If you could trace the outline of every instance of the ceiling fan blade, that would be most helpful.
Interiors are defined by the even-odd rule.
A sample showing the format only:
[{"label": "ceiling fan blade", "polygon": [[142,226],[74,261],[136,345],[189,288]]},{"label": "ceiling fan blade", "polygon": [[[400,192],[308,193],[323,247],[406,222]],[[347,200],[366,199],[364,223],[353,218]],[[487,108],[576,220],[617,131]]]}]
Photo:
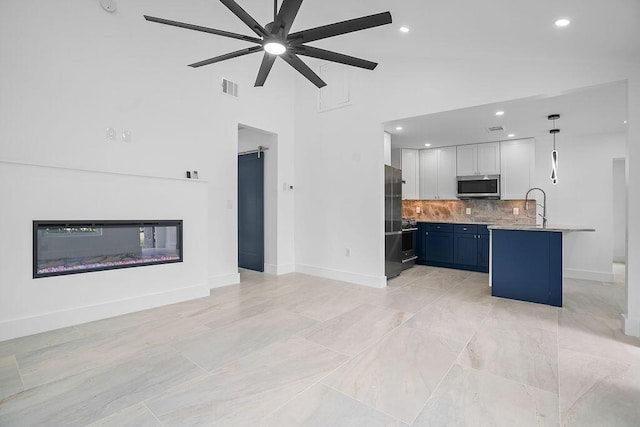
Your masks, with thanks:
[{"label": "ceiling fan blade", "polygon": [[196,68],[207,65],[241,56],[257,52],[262,50],[262,46],[256,46],[247,48],[236,51],[226,54],[218,56],[205,60],[197,62],[198,63],[189,64],[190,67]]},{"label": "ceiling fan blade", "polygon": [[376,69],[377,63],[335,52],[309,46],[300,46],[293,49],[295,54],[307,56],[330,61],[370,70]]},{"label": "ceiling fan blade", "polygon": [[220,0],[225,6],[248,26],[259,36],[264,37],[268,35],[268,32],[252,17],[239,5],[233,0]]},{"label": "ceiling fan blade", "polygon": [[318,27],[290,34],[287,38],[289,42],[296,44],[300,44],[348,33],[388,24],[392,22],[392,18],[390,12],[386,12],[353,19],[323,26]]},{"label": "ceiling fan blade", "polygon": [[282,28],[284,36],[288,35],[293,22],[301,6],[302,0],[283,0],[282,4],[271,29],[272,34],[277,34],[279,29]]},{"label": "ceiling fan blade", "polygon": [[242,40],[255,43],[262,43],[262,40],[254,37],[244,35],[226,31],[184,23],[150,16],[144,15],[144,18],[148,21],[183,28],[218,35]]},{"label": "ceiling fan blade", "polygon": [[259,87],[263,86],[277,57],[277,55],[273,55],[265,52],[258,74],[254,87]]},{"label": "ceiling fan blade", "polygon": [[312,70],[299,58],[294,54],[290,53],[286,53],[280,56],[290,65],[299,72],[303,75],[315,85],[319,88],[326,86],[326,83]]}]

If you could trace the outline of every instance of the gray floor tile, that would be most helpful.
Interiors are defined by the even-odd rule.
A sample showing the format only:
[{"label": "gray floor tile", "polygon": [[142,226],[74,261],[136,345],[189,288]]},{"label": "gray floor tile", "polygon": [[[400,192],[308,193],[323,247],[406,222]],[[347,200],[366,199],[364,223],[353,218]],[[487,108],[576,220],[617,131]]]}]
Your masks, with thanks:
[{"label": "gray floor tile", "polygon": [[176,353],[166,348],[155,348],[123,361],[92,370],[16,394],[0,402],[0,426],[50,425],[79,426],[96,421],[149,398],[172,386],[202,375],[203,371]]},{"label": "gray floor tile", "polygon": [[640,421],[640,365],[631,365],[567,350],[561,350],[559,355],[560,375],[560,401],[562,425],[571,426],[638,426]]},{"label": "gray floor tile", "polygon": [[194,426],[215,424],[217,426],[255,426],[269,414],[292,398],[324,377],[346,361],[346,357],[299,338],[293,338],[262,349],[203,378],[168,391],[146,403],[165,426]]},{"label": "gray floor tile", "polygon": [[406,313],[397,310],[365,304],[331,320],[323,323],[315,330],[307,335],[307,339],[344,354],[355,355],[381,338],[387,333],[401,324],[410,316]]},{"label": "gray floor tile", "polygon": [[558,395],[485,373],[458,365],[454,365],[412,426],[418,427],[429,426],[451,426],[522,427],[557,426],[559,422],[558,415]]},{"label": "gray floor tile", "polygon": [[174,344],[174,348],[205,369],[213,370],[265,347],[277,341],[285,339],[316,324],[317,322],[297,314],[282,310],[276,309],[235,322],[229,325],[206,332]]},{"label": "gray floor tile", "polygon": [[421,410],[429,397],[459,355],[465,344],[419,330],[404,327],[400,327],[389,334],[379,343],[359,355],[322,382],[372,407],[410,424]]},{"label": "gray floor tile", "polygon": [[513,325],[506,325],[502,327],[487,327],[483,325],[471,340],[458,359],[459,364],[484,371],[554,393],[558,394],[558,360],[557,333],[537,328],[517,327]]},{"label": "gray floor tile", "polygon": [[143,403],[140,403],[101,420],[91,424],[90,427],[162,427],[162,425],[157,419]]},{"label": "gray floor tile", "polygon": [[492,305],[476,304],[447,299],[443,299],[435,304],[426,307],[406,322],[405,326],[423,330],[448,337],[454,340],[467,343],[480,327],[484,319],[488,316],[492,309]]},{"label": "gray floor tile", "polygon": [[0,358],[0,400],[23,390],[23,386],[16,360],[14,356],[8,356]]},{"label": "gray floor tile", "polygon": [[391,427],[406,425],[392,417],[381,413],[324,385],[316,385],[295,398],[263,421],[261,425],[265,427],[296,427],[300,426],[313,427],[324,427],[328,426],[337,427]]}]

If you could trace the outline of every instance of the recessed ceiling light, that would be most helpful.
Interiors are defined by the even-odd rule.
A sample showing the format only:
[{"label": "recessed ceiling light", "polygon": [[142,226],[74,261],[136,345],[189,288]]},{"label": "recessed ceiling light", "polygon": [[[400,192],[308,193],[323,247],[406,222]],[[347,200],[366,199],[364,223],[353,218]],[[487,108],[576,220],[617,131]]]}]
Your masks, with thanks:
[{"label": "recessed ceiling light", "polygon": [[627,124],[627,120],[623,120],[625,121],[622,123]]},{"label": "recessed ceiling light", "polygon": [[399,28],[399,31],[403,33],[407,33],[411,30],[408,27],[404,26],[403,26]]},{"label": "recessed ceiling light", "polygon": [[565,27],[569,25],[570,24],[570,20],[565,18],[562,18],[555,21],[555,25],[558,27]]},{"label": "recessed ceiling light", "polygon": [[404,129],[403,128],[402,126],[399,126],[395,128],[396,131],[400,131]]},{"label": "recessed ceiling light", "polygon": [[429,147],[432,145],[430,143],[426,143],[425,145],[424,143],[425,147]]},{"label": "recessed ceiling light", "polygon": [[497,116],[501,116],[505,114],[504,111],[498,111],[494,114]]},{"label": "recessed ceiling light", "polygon": [[508,137],[513,138],[511,137],[515,137],[515,134],[511,133],[512,134],[508,134]]}]

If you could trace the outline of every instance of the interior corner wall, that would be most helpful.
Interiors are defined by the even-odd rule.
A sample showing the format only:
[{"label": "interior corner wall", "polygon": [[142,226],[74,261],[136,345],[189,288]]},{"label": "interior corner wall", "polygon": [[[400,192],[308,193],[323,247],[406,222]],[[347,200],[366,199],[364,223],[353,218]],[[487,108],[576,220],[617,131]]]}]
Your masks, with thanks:
[{"label": "interior corner wall", "polygon": [[613,159],[625,156],[626,135],[622,133],[575,136],[561,134],[556,139],[559,158],[558,185],[552,185],[550,180],[551,170],[550,154],[553,148],[553,139],[549,136],[536,139],[536,172],[534,185],[543,189],[547,195],[547,217],[550,224],[568,224],[586,226],[595,228],[596,232],[563,233],[563,262],[564,276],[582,279],[610,282],[614,280],[612,269],[614,238],[612,195],[614,190],[613,177]]},{"label": "interior corner wall", "polygon": [[627,184],[627,253],[626,274],[627,304],[623,321],[625,333],[629,335],[640,337],[640,225],[636,219],[640,217],[640,64],[633,71],[628,81],[628,95],[627,142],[626,146],[627,152],[626,180]]},{"label": "interior corner wall", "polygon": [[[278,134],[278,182],[293,182],[293,75],[288,66],[276,62],[264,88],[252,87],[262,58],[256,54],[197,69],[186,66],[195,61],[244,47],[243,42],[146,22],[142,14],[172,17],[188,22],[197,22],[203,15],[226,21],[228,12],[221,3],[195,0],[188,5],[167,0],[120,2],[116,13],[106,13],[97,2],[70,0],[65,2],[4,0],[0,6],[0,161],[34,164],[122,177],[121,186],[133,185],[146,192],[133,176],[147,176],[162,179],[183,179],[186,171],[197,170],[205,190],[197,203],[188,198],[166,196],[162,203],[180,205],[185,209],[199,210],[207,222],[197,235],[205,245],[203,252],[208,287],[238,283],[237,254],[237,157],[238,123],[243,123]],[[278,262],[294,266],[293,193],[289,192],[278,199]],[[108,219],[123,210],[138,218],[150,215],[141,207],[138,216],[117,199],[80,205],[86,217]],[[222,76],[239,84],[239,96],[235,98],[221,92]],[[66,182],[52,176],[47,182],[61,192],[73,192]],[[0,287],[7,294],[22,285],[2,277]],[[79,292],[91,292],[96,274],[82,274],[88,286]],[[3,239],[0,244],[4,254],[21,242]],[[8,175],[2,186],[15,186],[23,177]],[[59,279],[56,288],[62,296],[66,293],[66,280]],[[21,197],[37,200],[39,192],[32,188]],[[48,207],[41,206],[33,217],[44,218]],[[107,140],[106,128],[115,128],[115,140]],[[132,142],[122,142],[122,132],[131,131]],[[114,280],[121,280],[120,272],[103,272]],[[5,218],[5,203],[3,199],[0,217]],[[41,313],[59,308],[42,306]],[[117,286],[107,280],[99,282],[106,286]],[[18,238],[31,241],[28,232]],[[110,203],[108,211],[103,209],[104,203]],[[89,306],[76,308],[91,311]]]},{"label": "interior corner wall", "polygon": [[[613,212],[613,262],[626,262],[626,216],[627,204],[626,167],[626,159],[622,158],[615,158],[613,161],[613,190],[612,194]],[[625,136],[625,154],[626,152],[626,134]]]},{"label": "interior corner wall", "polygon": [[[383,205],[383,140],[381,123],[403,118],[543,94],[551,95],[582,87],[627,79],[630,65],[603,61],[539,60],[515,60],[497,59],[475,60],[383,57],[375,71],[350,70],[349,87],[351,105],[337,110],[317,112],[318,91],[302,78],[296,81],[296,140],[295,163],[298,186],[295,203],[296,231],[295,241],[296,263],[302,270],[376,286],[384,276]],[[352,255],[347,256],[347,247]]]}]

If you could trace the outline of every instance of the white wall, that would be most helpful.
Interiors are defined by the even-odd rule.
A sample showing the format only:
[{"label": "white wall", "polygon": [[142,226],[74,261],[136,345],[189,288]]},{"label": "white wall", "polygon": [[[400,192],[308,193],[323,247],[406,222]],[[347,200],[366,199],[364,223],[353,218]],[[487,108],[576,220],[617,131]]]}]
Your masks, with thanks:
[{"label": "white wall", "polygon": [[[264,88],[252,88],[262,58],[256,54],[197,69],[190,68],[187,64],[245,47],[243,42],[147,22],[142,18],[145,14],[198,23],[206,16],[213,20],[231,21],[229,12],[218,2],[191,0],[188,7],[179,2],[136,0],[118,3],[118,11],[112,15],[103,11],[97,1],[73,0],[57,3],[44,0],[3,0],[0,6],[0,160],[120,173],[182,178],[187,170],[197,170],[203,183],[205,205],[186,206],[191,200],[167,197],[164,204],[184,204],[185,209],[200,209],[207,218],[207,226],[198,233],[206,245],[207,283],[212,287],[239,282],[237,259],[237,158],[238,122],[278,134],[278,181],[293,183],[293,72],[281,61],[276,62]],[[293,191],[278,197],[278,263],[293,268]],[[132,143],[105,140],[106,127],[132,131]],[[239,84],[239,98],[233,98],[220,92],[220,81],[223,76]],[[85,216],[108,219],[120,210],[103,210],[101,204],[94,204]],[[30,239],[28,234],[0,242],[3,253]],[[70,191],[66,182],[45,178],[60,191]],[[4,292],[10,292],[16,284],[4,279],[0,284]],[[2,186],[12,186],[22,178],[8,175]],[[31,186],[23,198],[35,198],[40,192]],[[82,274],[84,282],[94,283],[96,274]],[[34,217],[46,217],[48,212],[43,205],[41,213],[33,212]],[[2,220],[8,214],[0,210]],[[144,191],[144,184],[134,184]],[[137,219],[142,215],[130,212]]]},{"label": "white wall", "polygon": [[[0,162],[0,199],[2,203],[0,230],[2,241],[0,248],[0,340],[16,337],[208,295],[207,276],[207,241],[199,237],[207,234],[207,182],[194,180],[148,177],[60,168],[55,168]],[[32,220],[103,220],[107,219],[130,220],[183,219],[183,252],[184,262],[32,279]]]},{"label": "white wall", "polygon": [[626,218],[627,192],[625,174],[626,163],[624,158],[613,160],[613,190],[612,194],[613,212],[613,260],[617,262],[625,262],[626,258]]},{"label": "white wall", "polygon": [[[626,78],[626,67],[617,64],[576,62],[512,61],[432,60],[397,58],[387,58],[372,72],[352,70],[350,91],[352,106],[335,111],[318,113],[315,108],[317,90],[307,82],[298,80],[296,88],[296,178],[299,184],[296,199],[296,261],[304,270],[326,275],[334,275],[374,286],[384,282],[382,239],[383,221],[383,148],[381,123],[401,118],[542,94],[552,94],[571,89]],[[345,247],[351,247],[351,257],[346,256]]]},{"label": "white wall", "polygon": [[534,184],[547,192],[547,217],[550,224],[559,224],[582,225],[595,228],[596,232],[564,233],[563,238],[563,267],[565,276],[590,280],[613,281],[612,263],[614,240],[612,195],[613,191],[613,159],[625,156],[626,134],[612,134],[573,136],[563,135],[562,132],[556,136],[556,145],[559,155],[558,184],[553,186],[550,179],[551,169],[550,154],[553,148],[552,137],[548,136],[536,139],[536,172]]},{"label": "white wall", "polygon": [[627,303],[626,312],[623,318],[625,334],[640,336],[640,224],[637,220],[640,216],[640,64],[631,73],[628,83],[628,101],[627,150],[626,180],[627,186],[627,249],[626,278],[627,292]]}]

